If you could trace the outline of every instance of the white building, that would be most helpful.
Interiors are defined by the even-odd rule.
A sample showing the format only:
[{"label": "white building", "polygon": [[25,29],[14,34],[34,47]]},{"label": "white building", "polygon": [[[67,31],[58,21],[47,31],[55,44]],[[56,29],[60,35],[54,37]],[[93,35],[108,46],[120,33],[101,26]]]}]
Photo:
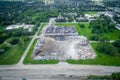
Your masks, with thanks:
[{"label": "white building", "polygon": [[28,29],[29,32],[32,32],[33,30],[34,25],[22,24],[23,25],[17,24],[13,24],[15,25],[9,25],[6,29],[6,30],[19,29],[19,28]]}]

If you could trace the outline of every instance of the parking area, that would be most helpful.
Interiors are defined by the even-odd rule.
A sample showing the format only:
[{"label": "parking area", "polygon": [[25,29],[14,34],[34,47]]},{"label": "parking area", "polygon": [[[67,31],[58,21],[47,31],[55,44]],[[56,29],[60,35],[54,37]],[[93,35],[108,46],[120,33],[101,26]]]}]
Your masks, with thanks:
[{"label": "parking area", "polygon": [[55,39],[56,40],[62,41],[65,40],[72,38],[76,38],[74,37],[78,36],[78,33],[75,27],[71,26],[50,26],[52,27],[48,27],[45,31],[45,36],[47,37],[51,37]]}]

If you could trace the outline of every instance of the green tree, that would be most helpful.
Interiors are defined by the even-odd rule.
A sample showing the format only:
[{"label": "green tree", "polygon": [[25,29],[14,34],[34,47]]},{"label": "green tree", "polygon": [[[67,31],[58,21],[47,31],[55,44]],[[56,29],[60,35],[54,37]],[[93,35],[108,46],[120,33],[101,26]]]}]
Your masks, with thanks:
[{"label": "green tree", "polygon": [[116,40],[112,43],[113,45],[114,46],[120,48],[120,40]]}]

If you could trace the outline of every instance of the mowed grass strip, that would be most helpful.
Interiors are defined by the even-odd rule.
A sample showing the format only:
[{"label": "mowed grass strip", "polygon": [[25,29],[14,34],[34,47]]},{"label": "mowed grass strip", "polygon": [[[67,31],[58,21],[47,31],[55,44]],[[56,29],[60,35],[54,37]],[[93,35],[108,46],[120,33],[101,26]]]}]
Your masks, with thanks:
[{"label": "mowed grass strip", "polygon": [[42,32],[42,30],[47,24],[48,23],[43,23],[41,26],[41,27],[37,35],[39,36]]},{"label": "mowed grass strip", "polygon": [[33,60],[33,58],[31,56],[33,52],[33,51],[38,39],[35,39],[26,57],[24,61],[24,64],[56,64],[60,61],[58,60]]},{"label": "mowed grass strip", "polygon": [[98,13],[98,11],[87,11],[85,12],[84,13],[84,14],[88,14],[93,15]]},{"label": "mowed grass strip", "polygon": [[101,65],[114,66],[120,66],[120,56],[111,56],[104,53],[99,53],[101,52],[96,51],[96,45],[97,47],[98,43],[93,43],[92,46],[94,49],[97,55],[98,56],[94,59],[80,60],[82,59],[78,60],[67,60],[68,63],[73,64],[88,64],[97,65]]}]

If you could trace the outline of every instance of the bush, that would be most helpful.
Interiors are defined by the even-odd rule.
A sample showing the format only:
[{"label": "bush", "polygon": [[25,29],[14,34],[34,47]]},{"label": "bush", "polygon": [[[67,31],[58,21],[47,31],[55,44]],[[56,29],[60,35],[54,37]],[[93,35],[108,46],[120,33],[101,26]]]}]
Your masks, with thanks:
[{"label": "bush", "polygon": [[85,27],[84,24],[82,24],[78,23],[79,27],[84,28]]},{"label": "bush", "polygon": [[112,80],[120,80],[120,73],[112,73],[111,78],[112,76]]},{"label": "bush", "polygon": [[18,39],[20,38],[14,37],[9,40],[10,44],[14,45],[19,43],[20,40]]},{"label": "bush", "polygon": [[102,36],[99,37],[99,41],[102,42],[108,42],[109,40],[107,36],[100,35]]},{"label": "bush", "polygon": [[9,46],[6,44],[4,43],[0,45],[0,53],[4,53],[5,51],[9,49]]},{"label": "bush", "polygon": [[90,36],[90,40],[93,40],[98,41],[99,40],[99,36],[96,34],[92,34],[94,35]]},{"label": "bush", "polygon": [[113,42],[113,46],[120,48],[120,40],[115,40],[117,41]]},{"label": "bush", "polygon": [[120,53],[120,48],[118,48],[118,53]]},{"label": "bush", "polygon": [[102,44],[98,44],[96,48],[96,50],[102,53],[104,53],[110,55],[114,55],[116,52],[116,48],[111,45],[112,44],[104,43],[100,43]]},{"label": "bush", "polygon": [[107,75],[102,76],[99,76],[91,75],[87,77],[88,79],[93,80],[111,80],[111,76],[105,76]]}]

